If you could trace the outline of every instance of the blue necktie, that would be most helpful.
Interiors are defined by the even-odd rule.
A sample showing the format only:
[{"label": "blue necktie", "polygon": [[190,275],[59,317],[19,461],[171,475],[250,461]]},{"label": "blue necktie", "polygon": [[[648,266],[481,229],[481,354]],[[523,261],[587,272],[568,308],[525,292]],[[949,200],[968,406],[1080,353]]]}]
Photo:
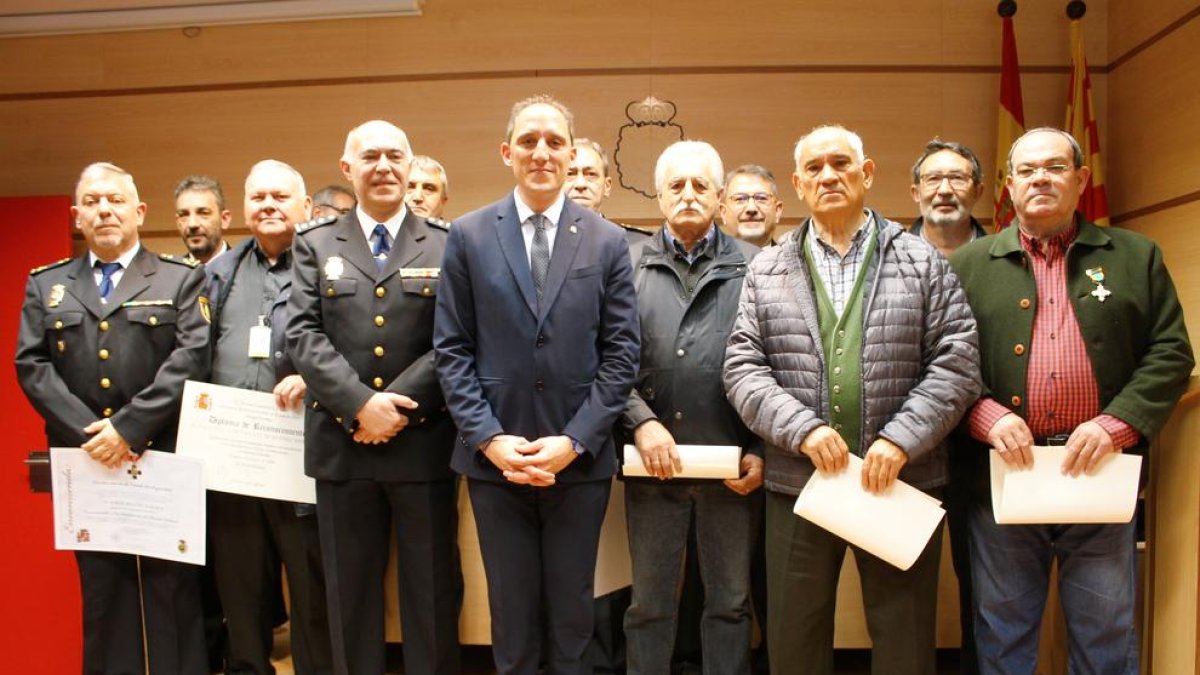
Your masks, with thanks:
[{"label": "blue necktie", "polygon": [[382,271],[387,261],[388,254],[390,251],[389,234],[384,224],[377,224],[374,229],[372,235],[375,239],[372,251],[378,271]]},{"label": "blue necktie", "polygon": [[531,271],[539,306],[541,301],[550,262],[550,252],[546,227],[546,217],[541,214],[534,214],[530,219],[535,229],[531,247]]},{"label": "blue necktie", "polygon": [[99,284],[99,293],[101,300],[106,302],[113,289],[114,285],[112,276],[123,267],[120,262],[112,262],[106,263],[96,260],[95,267],[101,270],[102,277]]}]

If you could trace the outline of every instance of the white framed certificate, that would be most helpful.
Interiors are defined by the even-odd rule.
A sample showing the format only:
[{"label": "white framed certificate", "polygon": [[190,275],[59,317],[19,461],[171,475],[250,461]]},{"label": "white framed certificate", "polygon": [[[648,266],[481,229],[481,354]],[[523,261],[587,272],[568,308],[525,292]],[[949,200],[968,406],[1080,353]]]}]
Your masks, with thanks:
[{"label": "white framed certificate", "polygon": [[924,550],[945,514],[938,500],[898,479],[887,489],[877,495],[868,491],[861,484],[862,459],[851,453],[847,468],[835,474],[828,474],[818,471],[813,474],[795,502],[794,513],[902,570],[908,570]]},{"label": "white framed certificate", "polygon": [[[737,446],[703,445],[676,445],[676,450],[679,455],[682,471],[676,473],[674,478],[723,479],[737,479],[740,475],[741,448]],[[629,477],[647,477],[651,475],[643,463],[641,454],[633,444],[625,444],[624,449],[624,463],[622,467],[622,475]]]},{"label": "white framed certificate", "polygon": [[274,394],[187,380],[184,389],[176,446],[176,455],[197,458],[205,463],[206,487],[210,490],[310,504],[316,502],[315,481],[304,474],[304,411],[278,410]]},{"label": "white framed certificate", "polygon": [[196,460],[156,451],[146,451],[137,462],[128,460],[116,468],[105,467],[79,448],[50,448],[56,550],[99,551],[139,555],[198,565],[205,565],[206,518],[203,464]]}]

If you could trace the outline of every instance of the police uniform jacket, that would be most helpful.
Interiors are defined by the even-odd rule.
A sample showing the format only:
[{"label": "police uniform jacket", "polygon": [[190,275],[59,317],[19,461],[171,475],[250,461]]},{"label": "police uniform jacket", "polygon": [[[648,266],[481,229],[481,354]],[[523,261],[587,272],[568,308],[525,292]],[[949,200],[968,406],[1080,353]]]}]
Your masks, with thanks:
[{"label": "police uniform jacket", "polygon": [[45,422],[50,446],[78,447],[89,438],[83,427],[106,416],[136,454],[148,449],[173,451],[184,380],[206,380],[210,363],[207,300],[203,298],[204,274],[198,266],[140,249],[105,304],[101,302],[88,255],[31,271],[26,290],[16,356],[19,383]]},{"label": "police uniform jacket", "polygon": [[[305,473],[322,480],[371,479],[385,481],[427,481],[451,478],[449,462],[455,431],[446,411],[434,369],[432,339],[435,300],[447,231],[409,211],[395,239],[383,271],[378,270],[354,210],[335,220],[318,219],[297,227],[293,248],[293,278],[286,338],[295,367],[307,383],[305,438]],[[396,392],[414,399],[419,407],[408,412],[409,425],[387,443],[373,445],[354,442],[355,413],[378,391]]]}]

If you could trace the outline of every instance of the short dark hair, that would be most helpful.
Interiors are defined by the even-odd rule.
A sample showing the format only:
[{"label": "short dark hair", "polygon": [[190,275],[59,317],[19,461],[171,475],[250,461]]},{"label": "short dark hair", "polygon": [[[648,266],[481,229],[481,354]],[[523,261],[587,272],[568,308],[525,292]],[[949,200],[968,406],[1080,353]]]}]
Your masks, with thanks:
[{"label": "short dark hair", "polygon": [[342,194],[357,202],[357,198],[352,191],[341,185],[332,184],[324,187],[317,191],[312,197],[314,207],[319,205],[332,206],[332,197],[336,194]]},{"label": "short dark hair", "polygon": [[506,128],[505,141],[510,141],[515,128],[516,117],[527,108],[536,105],[547,105],[556,109],[563,115],[567,123],[569,140],[574,139],[574,116],[564,104],[548,94],[538,94],[518,101],[512,107]]},{"label": "short dark hair", "polygon": [[975,153],[967,146],[961,143],[950,141],[943,141],[938,138],[934,138],[926,144],[925,148],[912,167],[912,184],[915,185],[920,182],[920,169],[924,162],[932,155],[942,151],[950,151],[968,160],[972,168],[972,179],[977,186],[982,182],[982,172],[979,160]]},{"label": "short dark hair", "polygon": [[211,177],[203,175],[192,175],[186,177],[179,182],[175,188],[174,193],[176,201],[182,193],[190,191],[196,191],[200,192],[207,191],[212,193],[216,199],[218,211],[225,211],[225,198],[222,187],[218,181]]},{"label": "short dark hair", "polygon": [[779,192],[778,185],[773,173],[764,166],[756,164],[745,164],[735,168],[727,173],[725,180],[726,187],[735,177],[742,175],[749,175],[757,177],[767,182],[770,186],[774,197],[779,198]]}]

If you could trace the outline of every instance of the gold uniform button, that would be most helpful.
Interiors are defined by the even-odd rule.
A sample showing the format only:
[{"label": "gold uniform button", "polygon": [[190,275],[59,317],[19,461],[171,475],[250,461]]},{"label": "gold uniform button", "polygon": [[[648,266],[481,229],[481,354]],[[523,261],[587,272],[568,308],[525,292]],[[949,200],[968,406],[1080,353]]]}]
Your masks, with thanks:
[{"label": "gold uniform button", "polygon": [[111,380],[106,377],[101,379],[99,384],[102,389],[109,389],[111,386]]},{"label": "gold uniform button", "polygon": [[54,326],[55,329],[62,329],[64,325],[63,321],[59,320],[56,320]]},{"label": "gold uniform button", "polygon": [[385,322],[385,318],[381,315],[376,315],[374,318],[374,322],[376,326],[380,327],[384,326]]},{"label": "gold uniform button", "polygon": [[422,294],[427,295],[431,295],[432,291],[431,287],[425,285],[422,289]]},{"label": "gold uniform button", "polygon": [[107,407],[102,410],[103,417],[107,418],[111,417],[114,413],[113,408]]},{"label": "gold uniform button", "polygon": [[109,322],[106,320],[104,320],[99,323],[98,327],[100,331],[105,331],[109,330]]},{"label": "gold uniform button", "polygon": [[373,379],[373,383],[376,388],[380,388],[383,386],[384,382],[382,378],[380,377],[376,377]]},{"label": "gold uniform button", "polygon": [[375,288],[375,295],[379,298],[383,298],[386,294],[386,289],[381,286]]},{"label": "gold uniform button", "polygon": [[1026,350],[1024,344],[1016,344],[1013,349],[1014,355],[1020,356],[1024,354]]},{"label": "gold uniform button", "polygon": [[149,325],[153,326],[157,326],[159,322],[157,316],[151,316],[148,320]]},{"label": "gold uniform button", "polygon": [[385,352],[384,348],[380,345],[378,345],[374,348],[373,352],[376,357],[383,357]]},{"label": "gold uniform button", "polygon": [[1021,405],[1022,401],[1021,397],[1015,395],[1011,397],[1011,402],[1014,407],[1018,407]]},{"label": "gold uniform button", "polygon": [[326,289],[326,295],[329,297],[333,297],[335,294],[335,290],[331,287]]},{"label": "gold uniform button", "polygon": [[343,418],[339,416],[335,418],[335,420],[339,425],[343,424]]},{"label": "gold uniform button", "polygon": [[1027,309],[1031,307],[1031,303],[1030,299],[1026,298],[1022,298],[1019,302],[1019,307],[1022,309]]},{"label": "gold uniform button", "polygon": [[106,349],[99,349],[98,355],[101,360],[107,360],[110,356],[110,352]]}]

